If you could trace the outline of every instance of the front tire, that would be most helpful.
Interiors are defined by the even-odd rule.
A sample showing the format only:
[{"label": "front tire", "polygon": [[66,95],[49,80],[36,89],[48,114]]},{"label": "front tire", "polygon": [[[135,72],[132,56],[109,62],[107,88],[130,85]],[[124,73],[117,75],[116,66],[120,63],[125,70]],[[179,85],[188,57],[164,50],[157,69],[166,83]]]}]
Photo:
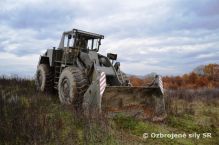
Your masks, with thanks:
[{"label": "front tire", "polygon": [[66,67],[62,72],[59,79],[58,86],[58,92],[61,103],[66,104],[73,104],[76,109],[78,109],[82,107],[83,100],[83,96],[86,91],[88,87],[88,80],[84,72],[78,68],[76,67]]},{"label": "front tire", "polygon": [[35,84],[38,91],[45,92],[50,92],[52,90],[53,86],[53,77],[51,69],[48,65],[44,64],[39,64],[41,65],[38,65],[36,73]]}]

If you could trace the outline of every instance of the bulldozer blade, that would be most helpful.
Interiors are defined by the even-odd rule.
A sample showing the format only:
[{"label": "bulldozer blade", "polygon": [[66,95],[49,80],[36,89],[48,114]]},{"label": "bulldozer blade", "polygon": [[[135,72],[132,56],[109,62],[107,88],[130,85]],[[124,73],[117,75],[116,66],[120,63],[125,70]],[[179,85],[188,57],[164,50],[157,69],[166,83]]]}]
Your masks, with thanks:
[{"label": "bulldozer blade", "polygon": [[102,97],[101,106],[102,111],[108,115],[110,117],[114,117],[116,114],[121,113],[128,116],[132,116],[139,119],[144,119],[156,121],[163,120],[166,116],[164,100],[163,94],[160,89],[159,87],[139,87],[117,86],[109,86],[111,87],[106,87]]}]

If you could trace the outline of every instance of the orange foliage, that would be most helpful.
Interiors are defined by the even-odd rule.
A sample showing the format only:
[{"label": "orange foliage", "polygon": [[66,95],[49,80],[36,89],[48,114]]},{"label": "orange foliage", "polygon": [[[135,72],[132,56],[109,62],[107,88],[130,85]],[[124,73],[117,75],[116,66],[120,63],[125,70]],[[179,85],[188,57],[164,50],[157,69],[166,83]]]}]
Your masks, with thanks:
[{"label": "orange foliage", "polygon": [[204,77],[199,77],[196,82],[197,86],[201,87],[208,86],[209,82],[208,78],[203,76]]},{"label": "orange foliage", "polygon": [[208,87],[210,82],[211,81],[207,78],[209,77],[204,76],[200,76],[193,72],[189,74],[184,74],[183,76],[179,76],[173,77],[175,76],[170,77],[166,76],[167,77],[163,77],[164,84],[165,88],[172,89],[178,89],[182,88],[195,89],[202,87]]},{"label": "orange foliage", "polygon": [[[219,87],[219,65],[217,64],[209,64],[204,67],[204,75],[199,75],[194,72],[189,73],[181,76],[164,76],[163,78],[164,88],[169,89],[182,89],[180,88],[195,89],[205,87],[210,88],[214,88]],[[134,87],[135,86],[142,86],[152,81],[146,78],[142,79],[132,76],[131,78],[130,76],[130,80]]]},{"label": "orange foliage", "polygon": [[131,82],[133,86],[142,86],[144,83],[145,82],[141,79],[134,76],[132,76],[128,79],[130,79],[130,83]]},{"label": "orange foliage", "polygon": [[209,80],[217,81],[215,80],[219,81],[219,64],[209,64],[205,66],[203,71],[204,71],[205,76],[207,76]]},{"label": "orange foliage", "polygon": [[198,75],[195,73],[193,72],[189,74],[189,79],[190,83],[195,84],[198,78]]},{"label": "orange foliage", "polygon": [[175,76],[170,77],[166,76],[167,77],[163,77],[164,84],[165,88],[170,89],[178,89],[182,88],[195,89],[202,87],[217,87],[217,86],[213,84],[217,84],[216,83],[210,80],[209,77],[205,76],[201,76],[196,74],[197,73],[192,72],[192,73],[182,75],[184,76],[179,76],[173,77]]}]

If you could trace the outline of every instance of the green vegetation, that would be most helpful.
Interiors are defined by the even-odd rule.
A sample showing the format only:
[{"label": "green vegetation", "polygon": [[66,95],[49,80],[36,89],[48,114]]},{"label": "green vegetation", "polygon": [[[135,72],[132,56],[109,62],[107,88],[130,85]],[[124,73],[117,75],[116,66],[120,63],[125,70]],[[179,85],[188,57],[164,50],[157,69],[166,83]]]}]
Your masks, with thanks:
[{"label": "green vegetation", "polygon": [[[93,145],[100,144],[112,145],[129,144],[131,145],[136,144],[164,144],[169,145],[174,144],[185,145],[202,144],[217,145],[219,141],[219,101],[218,90],[212,90],[182,91],[178,90],[174,91],[168,91],[166,98],[166,107],[168,114],[167,118],[161,122],[152,122],[145,120],[140,120],[120,114],[116,115],[112,120],[102,116],[91,118],[84,117],[82,114],[74,112],[73,106],[60,105],[57,95],[46,94],[46,95],[36,92],[34,88],[34,82],[31,80],[25,80],[17,78],[10,79],[6,78],[0,78],[0,145],[23,145],[27,144],[46,145],[56,145],[89,144]],[[198,139],[194,138],[179,139],[161,138],[154,138],[150,137],[146,139],[142,138],[144,133],[169,134],[173,133],[180,134],[194,134],[211,133],[213,138],[202,138]]]}]

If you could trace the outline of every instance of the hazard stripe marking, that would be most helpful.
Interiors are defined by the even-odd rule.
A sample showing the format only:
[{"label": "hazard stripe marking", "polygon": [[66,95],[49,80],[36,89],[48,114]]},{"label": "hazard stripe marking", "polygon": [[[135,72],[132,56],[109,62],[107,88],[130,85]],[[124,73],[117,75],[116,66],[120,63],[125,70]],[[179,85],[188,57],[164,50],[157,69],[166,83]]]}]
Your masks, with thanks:
[{"label": "hazard stripe marking", "polygon": [[163,88],[163,84],[162,79],[159,75],[159,84],[162,94],[164,92]]},{"label": "hazard stripe marking", "polygon": [[106,84],[106,77],[105,72],[101,72],[99,83],[100,87],[100,96],[102,96],[105,90]]}]

